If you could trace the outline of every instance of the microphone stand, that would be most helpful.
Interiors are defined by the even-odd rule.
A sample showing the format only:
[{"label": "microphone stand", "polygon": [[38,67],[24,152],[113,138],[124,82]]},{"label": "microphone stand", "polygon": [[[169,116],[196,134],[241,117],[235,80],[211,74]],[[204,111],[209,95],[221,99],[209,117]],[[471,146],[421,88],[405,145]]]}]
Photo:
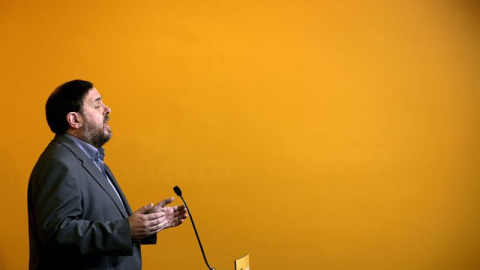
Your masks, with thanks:
[{"label": "microphone stand", "polygon": [[195,234],[197,238],[204,260],[209,270],[216,270],[210,266],[208,262],[202,245],[194,223],[193,217],[190,212],[186,202],[181,194],[177,194],[182,200],[186,208],[190,218],[190,220],[194,229]]}]

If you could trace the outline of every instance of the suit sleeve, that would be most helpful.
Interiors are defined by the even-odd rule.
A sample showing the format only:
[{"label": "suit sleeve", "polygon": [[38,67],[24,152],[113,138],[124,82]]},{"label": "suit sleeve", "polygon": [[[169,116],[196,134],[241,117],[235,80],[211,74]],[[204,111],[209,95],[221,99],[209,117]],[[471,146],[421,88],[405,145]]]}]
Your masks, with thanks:
[{"label": "suit sleeve", "polygon": [[132,244],[128,219],[123,219],[104,222],[96,220],[88,220],[82,219],[82,194],[78,185],[77,178],[80,177],[71,167],[59,160],[47,160],[41,167],[32,177],[36,178],[33,182],[31,193],[32,193],[35,224],[39,233],[42,243],[47,246],[59,248],[71,249],[81,254],[120,255],[128,255],[132,254]]},{"label": "suit sleeve", "polygon": [[155,234],[153,235],[140,240],[140,243],[143,244],[156,244],[157,242],[157,234]]}]

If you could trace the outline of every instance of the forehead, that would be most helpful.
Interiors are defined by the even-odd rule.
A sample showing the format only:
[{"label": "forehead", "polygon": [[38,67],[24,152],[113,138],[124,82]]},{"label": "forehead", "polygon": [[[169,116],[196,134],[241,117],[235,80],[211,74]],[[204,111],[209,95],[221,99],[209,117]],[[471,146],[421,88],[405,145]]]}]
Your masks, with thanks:
[{"label": "forehead", "polygon": [[91,88],[85,96],[84,101],[87,102],[94,102],[100,100],[101,100],[101,96],[97,89],[95,88]]}]

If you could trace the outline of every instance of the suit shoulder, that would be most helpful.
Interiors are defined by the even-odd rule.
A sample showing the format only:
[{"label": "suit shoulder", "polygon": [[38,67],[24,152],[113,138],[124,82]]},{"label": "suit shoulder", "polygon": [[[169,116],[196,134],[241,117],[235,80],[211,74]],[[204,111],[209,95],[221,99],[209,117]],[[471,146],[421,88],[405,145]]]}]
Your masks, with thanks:
[{"label": "suit shoulder", "polygon": [[69,148],[62,144],[52,141],[46,148],[40,156],[35,165],[32,171],[32,176],[38,174],[42,172],[48,172],[53,170],[57,171],[62,170],[69,170],[69,168],[77,166],[81,164],[81,160],[77,158],[74,152]]}]

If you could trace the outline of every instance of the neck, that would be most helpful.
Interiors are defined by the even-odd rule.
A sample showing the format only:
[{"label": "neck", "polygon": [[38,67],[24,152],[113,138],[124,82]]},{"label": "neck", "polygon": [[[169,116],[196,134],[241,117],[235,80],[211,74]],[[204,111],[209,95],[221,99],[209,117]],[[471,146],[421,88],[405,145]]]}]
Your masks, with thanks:
[{"label": "neck", "polygon": [[69,129],[64,133],[73,136],[95,147],[95,148],[99,148],[100,146],[94,144],[90,141],[86,139],[86,138],[80,130]]},{"label": "neck", "polygon": [[72,136],[73,136],[83,141],[85,141],[83,137],[81,132],[78,130],[69,129],[64,133]]}]

